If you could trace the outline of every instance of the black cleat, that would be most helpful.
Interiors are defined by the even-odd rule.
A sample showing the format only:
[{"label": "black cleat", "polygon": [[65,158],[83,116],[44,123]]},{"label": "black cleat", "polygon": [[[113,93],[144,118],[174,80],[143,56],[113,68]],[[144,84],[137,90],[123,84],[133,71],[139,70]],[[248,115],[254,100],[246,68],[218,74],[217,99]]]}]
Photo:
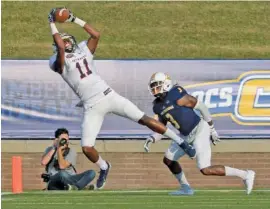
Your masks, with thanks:
[{"label": "black cleat", "polygon": [[96,188],[98,189],[102,189],[105,185],[107,176],[111,167],[111,164],[107,162],[106,163],[108,164],[108,168],[106,170],[102,170],[101,168],[100,172],[99,177],[96,184]]}]

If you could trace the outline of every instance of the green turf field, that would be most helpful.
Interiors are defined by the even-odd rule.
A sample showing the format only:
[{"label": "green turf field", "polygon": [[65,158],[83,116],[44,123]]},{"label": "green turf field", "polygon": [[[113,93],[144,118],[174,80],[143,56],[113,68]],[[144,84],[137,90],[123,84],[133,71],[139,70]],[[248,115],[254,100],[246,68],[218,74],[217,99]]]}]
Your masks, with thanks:
[{"label": "green turf field", "polygon": [[[270,58],[270,2],[264,2],[2,2],[2,58],[47,58],[52,54],[51,46],[52,40],[47,20],[47,15],[51,8],[64,5],[73,10],[74,14],[91,23],[102,33],[99,49],[96,54],[97,58]],[[76,25],[70,24],[62,24],[58,29],[74,34],[80,42],[87,37],[83,30]]]},{"label": "green turf field", "polygon": [[219,191],[208,191],[197,191],[196,195],[192,196],[168,196],[168,191],[151,191],[147,192],[143,191],[133,192],[120,192],[122,191],[115,192],[111,191],[89,192],[54,192],[45,194],[40,192],[38,193],[31,193],[19,195],[6,195],[2,197],[2,209],[83,209],[144,209],[211,209],[246,209],[250,208],[263,209],[269,209],[270,205],[270,192],[255,191],[249,196],[245,195],[243,191],[225,191],[227,190]]}]

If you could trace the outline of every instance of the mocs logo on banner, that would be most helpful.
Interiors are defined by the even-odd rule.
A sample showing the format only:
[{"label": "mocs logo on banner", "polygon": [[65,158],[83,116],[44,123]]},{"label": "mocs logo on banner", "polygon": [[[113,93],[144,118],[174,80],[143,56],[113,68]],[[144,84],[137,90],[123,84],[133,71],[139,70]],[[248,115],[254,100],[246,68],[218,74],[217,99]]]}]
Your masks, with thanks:
[{"label": "mocs logo on banner", "polygon": [[266,126],[270,125],[270,71],[252,71],[241,74],[237,79],[233,80],[227,80],[210,82],[186,86],[189,92],[207,105],[210,110],[213,117],[223,117],[230,116],[233,121],[241,125],[251,125]]}]

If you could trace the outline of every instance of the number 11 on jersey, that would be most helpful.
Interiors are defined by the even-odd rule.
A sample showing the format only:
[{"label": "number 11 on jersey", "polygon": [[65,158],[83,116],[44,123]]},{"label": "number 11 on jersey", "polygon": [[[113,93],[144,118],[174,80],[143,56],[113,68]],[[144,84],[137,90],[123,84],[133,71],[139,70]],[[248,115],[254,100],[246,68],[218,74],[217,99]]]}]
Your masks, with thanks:
[{"label": "number 11 on jersey", "polygon": [[83,63],[86,69],[86,74],[83,72],[81,66],[79,62],[76,63],[76,67],[80,73],[80,78],[82,79],[88,75],[92,74],[92,71],[89,69],[87,60],[85,59],[83,59]]}]

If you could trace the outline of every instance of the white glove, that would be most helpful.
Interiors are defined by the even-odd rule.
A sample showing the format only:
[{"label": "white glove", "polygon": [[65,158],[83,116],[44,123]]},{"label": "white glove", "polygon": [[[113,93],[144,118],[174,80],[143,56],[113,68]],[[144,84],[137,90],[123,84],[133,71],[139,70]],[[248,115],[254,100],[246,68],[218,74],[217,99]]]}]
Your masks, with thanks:
[{"label": "white glove", "polygon": [[144,144],[144,148],[145,152],[149,152],[150,148],[149,149],[150,144],[154,142],[153,138],[151,136],[147,138]]},{"label": "white glove", "polygon": [[51,9],[50,13],[48,15],[48,19],[49,23],[54,23],[55,21],[55,11],[58,9],[54,8],[52,9]]},{"label": "white glove", "polygon": [[65,10],[66,8],[69,12],[69,18],[64,22],[74,22],[74,21],[76,17],[74,15],[71,11],[72,10],[70,10],[65,7]]},{"label": "white glove", "polygon": [[210,127],[210,139],[214,145],[215,145],[222,140],[219,139],[219,136],[213,125],[211,126]]}]

